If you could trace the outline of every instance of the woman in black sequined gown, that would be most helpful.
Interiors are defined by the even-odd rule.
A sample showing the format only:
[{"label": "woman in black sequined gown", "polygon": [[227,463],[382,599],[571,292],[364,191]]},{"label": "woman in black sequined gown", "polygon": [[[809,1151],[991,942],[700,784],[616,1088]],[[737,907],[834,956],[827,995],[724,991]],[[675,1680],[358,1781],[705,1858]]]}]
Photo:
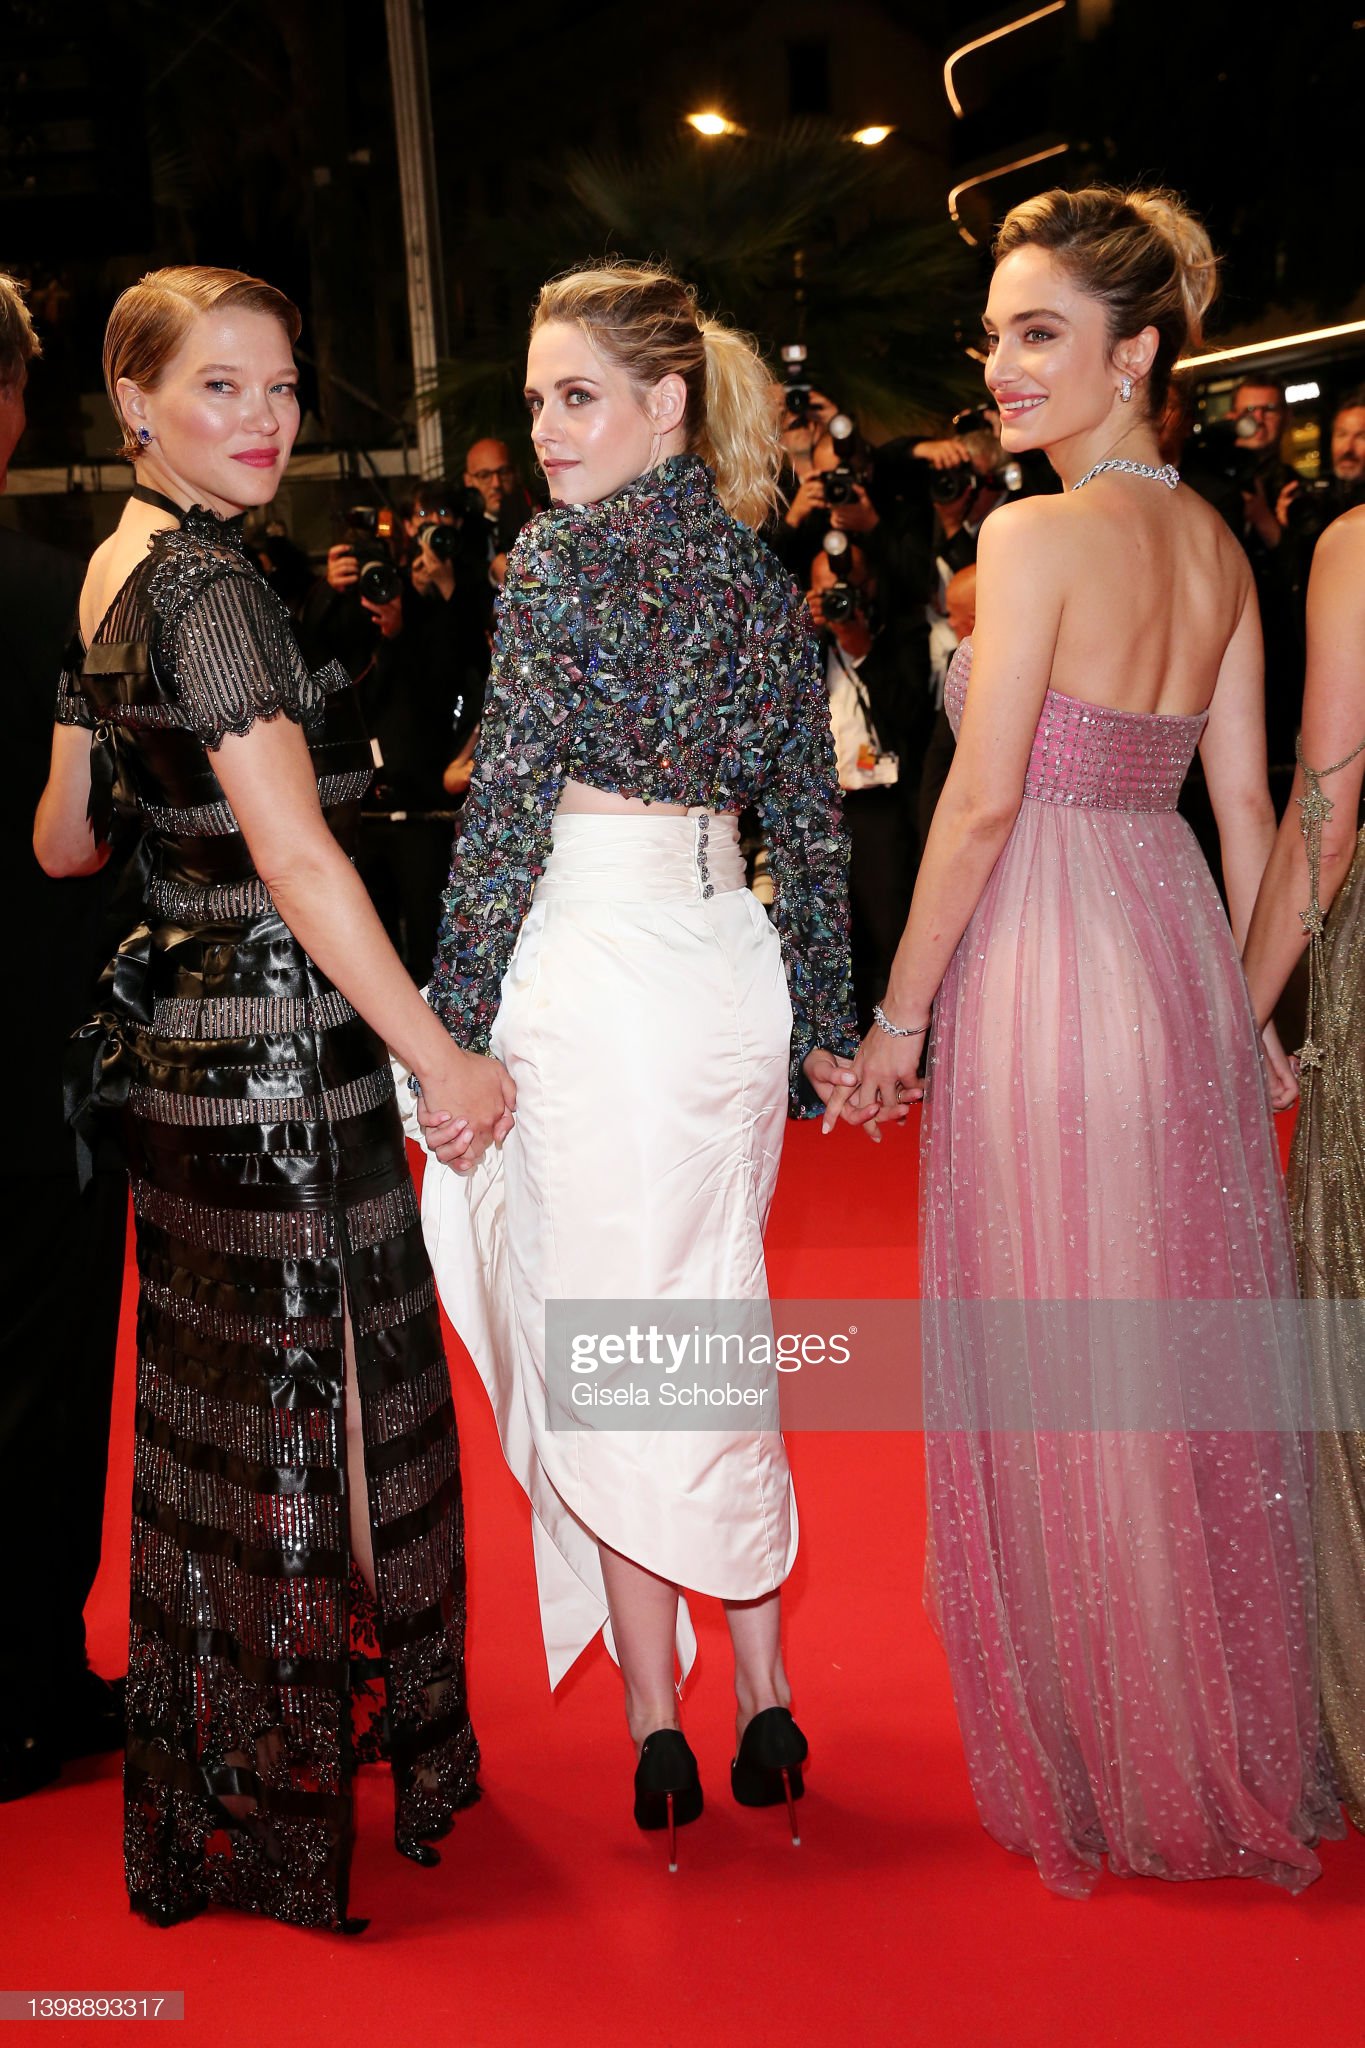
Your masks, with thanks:
[{"label": "woman in black sequined gown", "polygon": [[[121,1105],[130,1164],[140,1280],[125,1810],[126,1873],[133,1905],[162,1924],[220,1902],[307,1926],[347,1927],[354,1762],[386,1751],[395,1774],[397,1847],[421,1863],[476,1791],[477,1750],[464,1691],[465,1572],[458,1443],[438,1316],[383,1043],[407,1039],[422,1087],[464,1121],[470,1161],[509,1126],[508,1090],[497,1065],[456,1052],[400,968],[347,858],[372,763],[352,691],[339,665],[311,674],[230,516],[273,496],[298,423],[291,350],[298,314],[278,293],[235,272],[157,272],[118,301],[105,347],[109,389],[142,480],[115,534],[94,557],[58,706],[51,776],[34,842],[50,873],[98,865],[109,800],[137,814],[144,831],[144,916],[104,975],[98,1017],[74,1043],[72,1120]],[[369,1725],[357,1750],[352,1695],[367,1704]]]}]

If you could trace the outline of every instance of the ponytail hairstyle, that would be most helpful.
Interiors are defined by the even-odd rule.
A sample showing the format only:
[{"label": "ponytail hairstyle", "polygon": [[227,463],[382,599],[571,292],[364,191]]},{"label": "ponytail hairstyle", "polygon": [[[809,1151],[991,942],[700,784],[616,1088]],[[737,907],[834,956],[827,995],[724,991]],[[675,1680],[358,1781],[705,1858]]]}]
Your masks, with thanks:
[{"label": "ponytail hairstyle", "polygon": [[1203,320],[1217,288],[1217,260],[1205,228],[1175,195],[1163,190],[1124,190],[1111,186],[1091,186],[1072,192],[1057,188],[1028,199],[1010,211],[1000,228],[991,251],[997,262],[1015,249],[1032,244],[1054,253],[1077,285],[1106,306],[1109,345],[1134,336],[1150,325],[1158,331],[1158,345],[1148,377],[1147,410],[1155,420],[1161,417],[1177,358],[1203,340]]},{"label": "ponytail hairstyle", "polygon": [[550,321],[576,322],[601,356],[624,371],[642,393],[671,373],[682,377],[687,395],[683,426],[688,447],[714,470],[718,499],[735,518],[758,527],[776,504],[781,453],[778,417],[771,398],[771,378],[752,338],[698,311],[695,289],[663,268],[608,257],[602,264],[568,272],[542,286],[533,311],[532,332]]},{"label": "ponytail hairstyle", "polygon": [[135,463],[145,450],[123,416],[117,393],[118,381],[126,378],[145,392],[155,389],[192,324],[202,312],[235,310],[266,313],[281,322],[291,346],[297,342],[302,323],[298,309],[283,293],[263,280],[235,270],[203,266],[174,266],[149,273],[118,296],[104,334],[103,368],[108,396],[122,434],[122,456]]}]

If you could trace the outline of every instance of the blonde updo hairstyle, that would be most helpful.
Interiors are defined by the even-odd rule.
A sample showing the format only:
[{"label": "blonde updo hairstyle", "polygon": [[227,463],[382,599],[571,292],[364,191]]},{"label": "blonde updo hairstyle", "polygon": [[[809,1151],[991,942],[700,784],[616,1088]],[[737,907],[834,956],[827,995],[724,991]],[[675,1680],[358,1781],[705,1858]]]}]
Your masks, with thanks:
[{"label": "blonde updo hairstyle", "polygon": [[1072,192],[1057,188],[1020,203],[1004,218],[991,252],[997,260],[1028,244],[1052,251],[1078,286],[1106,306],[1109,346],[1152,326],[1160,337],[1147,382],[1147,409],[1154,419],[1160,419],[1177,359],[1202,341],[1204,316],[1217,290],[1217,259],[1204,227],[1174,194],[1161,190],[1124,190],[1110,186],[1091,186]]},{"label": "blonde updo hairstyle", "polygon": [[663,268],[609,258],[600,265],[574,270],[544,284],[535,305],[531,332],[552,321],[577,323],[599,355],[625,372],[642,394],[670,373],[682,377],[687,395],[684,425],[687,446],[712,468],[720,501],[735,518],[758,527],[776,503],[781,452],[777,414],[771,398],[771,377],[752,338],[704,315],[697,306],[695,290]]},{"label": "blonde updo hairstyle", "polygon": [[106,390],[122,435],[122,455],[135,463],[145,450],[122,413],[117,394],[118,380],[127,379],[144,391],[154,391],[197,316],[209,312],[245,311],[269,314],[281,323],[293,347],[302,328],[299,310],[283,293],[260,279],[232,269],[179,265],[149,273],[119,296],[111,312],[104,340],[103,363]]}]

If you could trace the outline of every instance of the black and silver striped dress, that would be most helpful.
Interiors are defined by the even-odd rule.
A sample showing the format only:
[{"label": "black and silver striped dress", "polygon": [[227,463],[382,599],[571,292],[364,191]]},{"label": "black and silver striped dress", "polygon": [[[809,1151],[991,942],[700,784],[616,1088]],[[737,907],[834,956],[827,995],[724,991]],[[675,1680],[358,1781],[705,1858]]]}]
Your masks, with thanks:
[{"label": "black and silver striped dress", "polygon": [[[353,1764],[380,1750],[393,1762],[399,1844],[417,1856],[478,1793],[464,1673],[465,1569],[458,1440],[434,1294],[384,1048],[313,963],[273,907],[213,769],[213,748],[276,714],[303,726],[330,827],[349,849],[371,772],[370,750],[345,670],[308,672],[282,609],[231,527],[197,509],[157,538],[61,681],[57,719],[92,728],[92,783],[143,824],[144,922],[128,936],[102,982],[99,1016],[74,1043],[73,1120],[121,1104],[131,1174],[140,1284],[125,1807],[126,1875],[134,1906],[164,1922],[219,1902],[308,1926],[347,1926]],[[349,1311],[354,1333],[377,1581],[373,1604],[350,1560],[342,1320]]]}]

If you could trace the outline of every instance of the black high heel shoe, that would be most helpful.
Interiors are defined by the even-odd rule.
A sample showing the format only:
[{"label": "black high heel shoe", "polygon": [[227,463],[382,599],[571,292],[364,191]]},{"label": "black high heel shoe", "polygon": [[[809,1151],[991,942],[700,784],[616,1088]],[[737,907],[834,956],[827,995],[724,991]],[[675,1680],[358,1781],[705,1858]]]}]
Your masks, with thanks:
[{"label": "black high heel shoe", "polygon": [[808,1743],[786,1707],[775,1706],[755,1714],[745,1729],[731,1768],[731,1790],[736,1801],[745,1806],[762,1807],[786,1803],[793,1845],[800,1845],[794,1802],[805,1795],[801,1766],[808,1757]]},{"label": "black high heel shoe", "polygon": [[669,1872],[677,1871],[676,1828],[698,1819],[703,1809],[703,1797],[696,1759],[680,1730],[667,1728],[655,1731],[643,1741],[634,1781],[634,1817],[638,1826],[644,1831],[668,1828]]}]

